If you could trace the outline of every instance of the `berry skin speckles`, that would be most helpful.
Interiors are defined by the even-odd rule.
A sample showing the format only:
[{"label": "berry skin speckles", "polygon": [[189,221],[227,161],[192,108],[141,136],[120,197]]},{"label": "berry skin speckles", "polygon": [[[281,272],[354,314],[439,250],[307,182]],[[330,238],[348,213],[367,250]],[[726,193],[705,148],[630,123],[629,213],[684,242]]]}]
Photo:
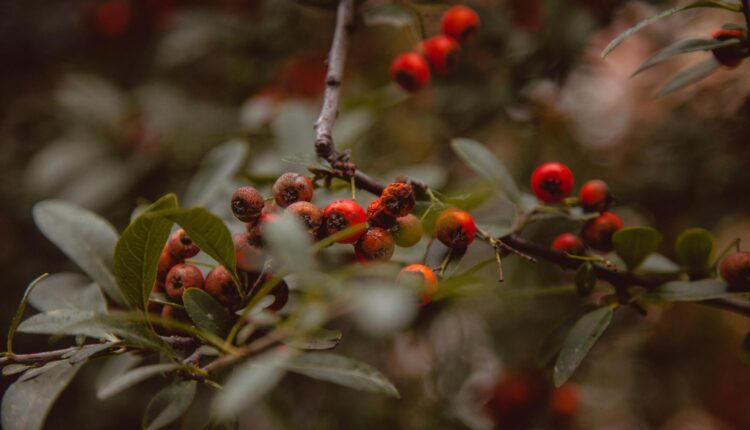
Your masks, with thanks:
[{"label": "berry skin speckles", "polygon": [[407,52],[396,57],[392,63],[390,69],[390,74],[393,80],[406,91],[411,92],[419,91],[428,85],[430,81],[430,71],[428,63],[422,56],[415,52]]},{"label": "berry skin speckles", "polygon": [[285,208],[298,201],[311,201],[314,193],[314,188],[311,180],[309,177],[293,172],[289,172],[281,175],[276,181],[273,186],[273,195],[276,203],[280,208]]},{"label": "berry skin speckles", "polygon": [[440,213],[436,221],[436,227],[437,238],[446,246],[453,249],[464,249],[472,243],[476,234],[476,226],[471,216],[468,212],[458,209],[448,209]]},{"label": "berry skin speckles", "polygon": [[393,254],[395,249],[395,244],[392,235],[385,229],[378,227],[371,227],[364,232],[355,245],[355,254],[358,260],[363,263],[374,261],[389,261]]},{"label": "berry skin speckles", "polygon": [[[332,235],[354,226],[360,225],[364,226],[367,220],[365,212],[360,205],[353,200],[345,199],[333,201],[323,209],[323,225],[328,235]],[[355,232],[337,240],[338,243],[354,243],[364,234],[364,230]]]},{"label": "berry skin speckles", "polygon": [[570,195],[573,189],[574,179],[573,175],[569,168],[562,163],[554,162],[549,162],[541,165],[534,171],[531,177],[531,186],[532,190],[538,199],[546,203],[558,203]]},{"label": "berry skin speckles", "polygon": [[177,264],[169,270],[165,282],[165,289],[168,296],[176,300],[181,300],[183,292],[190,288],[203,288],[203,276],[201,272],[196,266],[188,264]]},{"label": "berry skin speckles", "polygon": [[183,259],[190,258],[196,255],[201,250],[193,242],[183,229],[178,229],[169,238],[166,249],[171,255],[178,259]]},{"label": "berry skin speckles", "polygon": [[260,216],[265,206],[265,202],[261,193],[256,189],[252,187],[239,187],[234,193],[231,198],[231,208],[235,217],[241,221],[246,223],[255,222]]},{"label": "berry skin speckles", "polygon": [[213,297],[223,305],[231,310],[237,309],[241,303],[241,299],[236,284],[235,284],[229,271],[223,266],[217,266],[207,274],[204,285],[207,293]]}]

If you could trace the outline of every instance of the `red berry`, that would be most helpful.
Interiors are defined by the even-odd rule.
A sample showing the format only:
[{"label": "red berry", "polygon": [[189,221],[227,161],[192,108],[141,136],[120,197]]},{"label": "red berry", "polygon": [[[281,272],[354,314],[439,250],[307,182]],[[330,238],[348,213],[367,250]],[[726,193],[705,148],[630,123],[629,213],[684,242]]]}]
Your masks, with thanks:
[{"label": "red berry", "polygon": [[395,227],[393,231],[394,239],[397,246],[402,247],[410,247],[416,245],[421,240],[423,233],[423,229],[421,221],[413,213],[402,217],[397,218]]},{"label": "red berry", "polygon": [[556,237],[551,245],[551,249],[569,254],[576,255],[583,255],[585,251],[584,243],[575,235],[571,233],[563,233]]},{"label": "red berry", "polygon": [[430,72],[429,67],[426,61],[422,56],[415,52],[409,52],[400,55],[393,60],[390,69],[390,74],[393,80],[405,90],[409,92],[416,92],[427,86],[430,80]]},{"label": "red berry", "polygon": [[450,7],[443,15],[441,21],[441,25],[442,33],[453,38],[459,42],[463,42],[479,28],[480,24],[480,19],[477,13],[471,8],[461,5]]},{"label": "red berry", "polygon": [[536,407],[543,399],[546,393],[543,380],[535,373],[525,372],[513,373],[503,376],[494,386],[484,406],[494,423],[494,428],[533,428],[532,421],[538,414]]},{"label": "red berry", "polygon": [[217,266],[207,274],[205,281],[205,289],[207,293],[213,297],[224,306],[231,309],[235,309],[239,308],[241,301],[238,289],[232,278],[230,272],[223,266]]},{"label": "red berry", "polygon": [[594,249],[605,252],[609,252],[613,249],[612,240],[612,235],[624,226],[620,218],[612,212],[605,212],[596,218],[588,221],[584,224],[581,235],[585,244]]},{"label": "red berry", "polygon": [[262,252],[255,243],[256,239],[252,237],[249,232],[232,234],[232,237],[234,244],[237,268],[246,271],[256,270],[264,264],[265,257]]},{"label": "red berry", "polygon": [[367,209],[366,215],[369,223],[372,226],[382,227],[388,229],[392,227],[396,224],[396,218],[388,214],[382,199],[378,198],[371,202]]},{"label": "red berry", "polygon": [[437,74],[445,74],[449,73],[455,69],[460,50],[460,46],[456,40],[452,37],[444,35],[438,35],[425,40],[419,45],[419,50],[424,56]]},{"label": "red berry", "polygon": [[196,255],[201,250],[193,242],[183,229],[178,229],[171,235],[167,244],[167,250],[173,256],[178,259],[183,259],[190,258]]},{"label": "red berry", "polygon": [[157,281],[163,282],[166,278],[167,274],[171,268],[175,265],[183,262],[185,260],[174,257],[165,247],[158,261],[157,274]]},{"label": "red berry", "polygon": [[372,227],[367,229],[355,244],[355,251],[358,261],[362,262],[379,261],[389,261],[393,254],[395,249],[393,237],[387,230],[379,227]]},{"label": "red berry", "polygon": [[469,246],[474,240],[476,233],[476,226],[471,216],[468,212],[458,209],[447,209],[440,213],[436,221],[436,230],[438,239],[445,245],[450,248],[459,249],[463,249]]},{"label": "red berry", "polygon": [[285,212],[293,214],[299,217],[303,222],[310,233],[315,236],[322,223],[322,213],[320,209],[312,203],[305,201],[299,201],[292,204],[285,209]]},{"label": "red berry", "polygon": [[612,199],[609,187],[606,182],[598,179],[596,179],[585,182],[581,188],[579,195],[579,201],[584,210],[591,212],[604,212],[609,208]]},{"label": "red berry", "polygon": [[400,217],[408,215],[414,207],[416,202],[415,194],[411,185],[404,182],[397,182],[387,185],[381,194],[380,200],[382,201],[385,212],[392,217]]},{"label": "red berry", "polygon": [[[743,52],[743,48],[739,45],[733,45],[719,48],[712,50],[713,55],[720,64],[730,68],[734,68],[738,66],[745,56]],[[713,31],[712,38],[716,40],[723,41],[733,39],[737,39],[741,41],[745,41],[745,35],[743,30],[738,28],[733,28],[729,29],[725,28],[720,28]]]},{"label": "red berry", "polygon": [[[324,208],[323,213],[323,221],[325,229],[328,235],[332,235],[351,227],[365,224],[367,219],[364,210],[353,200],[344,199],[334,201]],[[354,243],[364,234],[364,230],[350,234],[343,238],[337,240],[338,243]]]},{"label": "red berry", "polygon": [[273,185],[273,193],[276,204],[281,207],[285,208],[298,201],[311,201],[314,193],[314,188],[311,180],[309,177],[292,172],[282,174]]},{"label": "red berry", "polygon": [[550,162],[540,165],[533,173],[531,179],[531,186],[532,190],[538,199],[546,203],[556,203],[561,201],[570,195],[573,189],[574,179],[573,175],[569,168],[563,164],[556,162]]},{"label": "red berry", "polygon": [[131,4],[125,0],[108,0],[98,3],[94,8],[94,16],[93,16],[95,28],[99,35],[103,36],[110,39],[117,39],[124,35],[127,31],[133,16]]},{"label": "red berry", "polygon": [[189,288],[203,288],[203,276],[201,272],[196,266],[188,264],[177,264],[168,272],[165,283],[166,294],[173,299],[181,299],[183,292]]},{"label": "red berry", "polygon": [[397,283],[410,285],[416,277],[418,287],[420,288],[422,295],[421,303],[425,304],[431,301],[432,298],[438,289],[438,281],[434,271],[425,265],[421,264],[412,264],[403,268],[399,273],[397,279]]},{"label": "red berry", "polygon": [[579,408],[581,402],[578,388],[575,385],[567,383],[552,391],[550,398],[550,409],[556,419],[564,419],[569,418],[574,415]]},{"label": "red berry", "polygon": [[750,253],[746,252],[737,252],[726,257],[722,262],[720,266],[720,272],[722,277],[728,284],[731,289],[746,291],[750,290]]},{"label": "red berry", "polygon": [[241,221],[247,223],[256,221],[260,215],[265,206],[265,201],[261,193],[255,188],[246,186],[237,189],[232,196],[231,201],[231,208],[235,217]]}]

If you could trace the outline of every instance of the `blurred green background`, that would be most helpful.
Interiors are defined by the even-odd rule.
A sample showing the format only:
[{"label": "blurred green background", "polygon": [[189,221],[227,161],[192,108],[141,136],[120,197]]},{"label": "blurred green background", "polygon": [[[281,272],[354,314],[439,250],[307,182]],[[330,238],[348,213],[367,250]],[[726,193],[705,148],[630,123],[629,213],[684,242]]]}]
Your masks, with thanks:
[{"label": "blurred green background", "polygon": [[[630,80],[632,71],[657,49],[681,37],[703,37],[725,22],[742,23],[741,15],[720,11],[690,11],[655,24],[627,41],[605,61],[598,55],[609,40],[640,19],[674,5],[671,1],[634,2],[614,0],[524,0],[466,1],[482,16],[480,35],[463,50],[459,68],[452,76],[437,78],[421,93],[407,97],[389,81],[388,66],[396,55],[411,48],[422,38],[415,11],[420,13],[427,36],[437,34],[446,2],[360,1],[357,28],[350,45],[340,117],[336,127],[338,146],[350,149],[359,168],[387,180],[399,174],[412,175],[452,195],[478,190],[483,186],[450,150],[449,140],[462,135],[484,143],[505,163],[523,187],[536,165],[553,159],[569,164],[579,183],[598,177],[608,181],[617,198],[616,212],[630,225],[653,225],[665,234],[661,252],[670,257],[675,236],[686,227],[700,226],[714,231],[722,248],[738,237],[750,240],[750,146],[747,64],[721,72],[668,98],[654,99],[653,92],[667,77],[710,54],[697,53],[666,63]],[[301,167],[284,163],[280,158],[312,154],[312,124],[319,108],[335,14],[327,0],[27,0],[0,3],[0,262],[5,300],[0,301],[0,316],[6,328],[26,284],[41,273],[77,270],[33,225],[30,208],[40,199],[61,198],[97,211],[122,231],[137,203],[174,191],[182,196],[205,153],[232,138],[249,141],[250,155],[242,180],[263,184],[283,171]],[[505,285],[422,314],[412,328],[388,338],[372,338],[343,320],[336,323],[345,335],[340,350],[379,367],[400,388],[402,400],[392,400],[290,376],[263,402],[242,416],[241,429],[488,429],[480,392],[516,376],[550,389],[549,371],[538,368],[535,356],[545,334],[584,304],[574,294],[507,295],[507,288],[534,289],[570,284],[571,275],[551,266],[507,258]],[[534,417],[506,423],[498,428],[654,429],[750,429],[750,368],[738,348],[750,325],[742,318],[692,304],[651,309],[645,318],[629,310],[621,312],[575,377],[580,406],[565,423],[553,419],[545,401],[522,413]],[[156,387],[145,384],[105,402],[96,401],[92,390],[97,366],[87,367],[54,406],[47,429],[139,429],[141,413]],[[540,223],[527,236],[543,244],[570,225]],[[51,346],[45,337],[18,336],[17,351],[32,351]],[[487,202],[473,212],[480,221],[502,218],[503,206]],[[477,261],[491,255],[489,249],[477,244],[468,257]],[[210,200],[223,205],[232,189],[220,189]]]}]

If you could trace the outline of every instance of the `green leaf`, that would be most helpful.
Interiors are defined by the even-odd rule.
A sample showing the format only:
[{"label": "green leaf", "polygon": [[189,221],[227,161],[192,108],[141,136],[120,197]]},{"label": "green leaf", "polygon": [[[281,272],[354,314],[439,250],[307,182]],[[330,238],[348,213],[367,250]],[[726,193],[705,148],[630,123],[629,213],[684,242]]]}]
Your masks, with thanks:
[{"label": "green leaf", "polygon": [[642,262],[634,272],[636,274],[644,279],[662,283],[679,278],[683,272],[681,267],[663,255],[658,253],[652,253]]},{"label": "green leaf", "polygon": [[59,309],[44,313],[36,314],[25,320],[18,327],[18,331],[23,333],[34,334],[65,335],[82,335],[94,338],[104,338],[113,339],[111,335],[97,325],[85,324],[93,319],[96,314],[91,311],[71,309]]},{"label": "green leaf", "polygon": [[331,353],[314,352],[301,354],[286,364],[287,370],[316,379],[333,383],[358,390],[383,394],[396,398],[400,397],[398,391],[392,383],[377,370],[368,365],[350,358]]},{"label": "green leaf", "polygon": [[103,400],[112,396],[136,384],[156,375],[179,369],[182,365],[174,363],[166,363],[144,366],[130,370],[116,377],[100,387],[97,391],[97,399]]},{"label": "green leaf", "polygon": [[612,237],[615,252],[622,258],[629,270],[633,270],[641,264],[646,257],[655,252],[662,240],[662,236],[659,232],[652,228],[646,227],[628,227],[617,231]]},{"label": "green leaf", "polygon": [[[122,317],[128,317],[128,314],[113,314],[111,315],[97,315],[90,320],[80,323],[81,326],[97,327],[104,331],[114,334],[122,338],[125,343],[157,351],[171,357],[175,357],[175,353],[169,345],[159,336],[155,334],[145,326],[143,321],[133,321]],[[144,318],[143,314],[138,315]]]},{"label": "green leaf", "polygon": [[576,272],[575,281],[577,291],[580,296],[585,297],[589,296],[595,287],[596,281],[596,275],[592,263],[587,261],[580,265]]},{"label": "green leaf", "polygon": [[644,298],[671,301],[700,301],[730,296],[737,293],[729,291],[729,287],[723,280],[717,279],[705,279],[692,282],[678,281],[668,282],[643,295]]},{"label": "green leaf", "polygon": [[327,350],[335,348],[340,342],[343,336],[341,331],[337,330],[330,330],[322,328],[314,332],[301,338],[294,338],[287,340],[281,340],[286,344],[294,348],[305,350]]},{"label": "green leaf", "polygon": [[297,273],[308,271],[313,267],[313,255],[310,236],[299,218],[292,214],[284,213],[266,225],[264,238],[268,245],[269,252],[274,262],[277,271],[282,272],[288,271]]},{"label": "green leaf", "polygon": [[661,50],[642,63],[636,71],[630,77],[634,76],[660,63],[678,55],[699,51],[708,51],[723,47],[738,45],[742,42],[738,39],[731,39],[722,41],[711,39],[685,39],[677,42]]},{"label": "green leaf", "polygon": [[146,211],[127,227],[116,244],[115,251],[114,272],[123,297],[131,308],[145,309],[149,294],[156,278],[158,261],[169,235],[172,223],[165,219],[149,216],[155,212],[166,209],[177,207],[177,197],[173,194],[168,194],[149,206]]},{"label": "green leaf", "polygon": [[191,239],[201,250],[230,271],[236,285],[242,285],[236,273],[236,260],[233,241],[230,232],[222,220],[203,208],[199,207],[188,209],[175,209],[160,211],[149,216],[166,218],[174,222],[184,229]]},{"label": "green leaf", "polygon": [[20,303],[11,322],[8,332],[7,339],[7,352],[11,353],[13,352],[12,348],[13,338],[18,327],[26,307],[27,301],[29,296],[32,291],[48,274],[43,274],[30,283],[27,287],[23,295]]},{"label": "green leaf", "polygon": [[112,271],[113,255],[118,236],[116,231],[107,221],[95,214],[77,206],[59,200],[48,200],[35,204],[33,211],[33,218],[40,231],[99,285],[107,295],[120,304],[125,303],[118,288]]},{"label": "green leaf", "polygon": [[85,361],[73,365],[64,360],[46,364],[47,369],[35,377],[26,379],[20,379],[10,386],[5,393],[2,400],[1,413],[2,428],[6,430],[40,430],[54,402],[74,377]]},{"label": "green leaf", "polygon": [[568,315],[563,319],[549,332],[545,336],[538,350],[536,360],[539,365],[543,367],[553,366],[568,334],[581,315],[597,308],[591,305],[584,307],[583,312],[576,312]]},{"label": "green leaf", "polygon": [[709,267],[715,251],[716,241],[712,233],[702,228],[691,228],[682,232],[678,237],[675,243],[675,254],[679,262],[685,266],[691,271],[698,271],[703,270]]},{"label": "green leaf", "polygon": [[586,314],[577,321],[568,334],[564,342],[554,367],[554,375],[553,377],[555,386],[559,387],[565,383],[578,367],[598,339],[603,333],[609,325],[612,319],[614,312],[611,307],[603,307]]},{"label": "green leaf", "polygon": [[211,296],[203,290],[196,288],[188,288],[183,295],[183,303],[188,314],[197,327],[221,337],[225,337],[232,323],[231,318],[227,310]]},{"label": "green leaf", "polygon": [[113,356],[108,358],[107,358],[98,375],[94,384],[96,391],[100,391],[113,380],[130,370],[143,360],[143,356],[133,352]]},{"label": "green leaf", "polygon": [[496,191],[505,196],[516,204],[520,204],[521,194],[512,176],[503,164],[487,149],[482,145],[475,141],[463,138],[453,139],[451,145],[454,151],[475,172],[491,184]]},{"label": "green leaf", "polygon": [[90,281],[86,276],[75,273],[58,273],[49,276],[40,281],[37,286],[30,293],[28,299],[29,304],[41,312],[45,312],[62,309],[86,310],[102,314],[107,314],[107,303],[99,287]]},{"label": "green leaf", "polygon": [[184,206],[204,206],[221,191],[223,187],[232,183],[232,179],[239,171],[247,157],[248,151],[247,143],[241,140],[232,140],[213,149],[203,158],[197,172],[190,181],[184,199]]},{"label": "green leaf", "polygon": [[187,411],[194,399],[196,392],[197,381],[178,381],[161,390],[152,399],[148,405],[144,414],[142,426],[144,430],[156,430],[165,427],[181,417]]},{"label": "green leaf", "polygon": [[612,40],[602,52],[602,57],[606,57],[610,53],[625,40],[632,35],[643,28],[657,21],[683,11],[696,8],[718,8],[738,12],[742,10],[741,5],[737,3],[718,0],[698,0],[682,6],[673,7],[658,14],[645,19],[625,31]]},{"label": "green leaf", "polygon": [[227,380],[222,391],[215,398],[214,407],[217,417],[231,418],[264,395],[278,383],[285,373],[285,365],[294,355],[295,351],[287,347],[283,346],[262,354],[236,368]]},{"label": "green leaf", "polygon": [[675,76],[665,84],[657,91],[656,96],[661,97],[668,95],[681,89],[686,86],[703,79],[707,77],[719,68],[720,64],[712,57],[682,72]]},{"label": "green leaf", "polygon": [[512,233],[514,229],[511,221],[507,224],[502,225],[492,224],[477,223],[477,229],[486,233],[493,238],[500,238],[508,235]]}]

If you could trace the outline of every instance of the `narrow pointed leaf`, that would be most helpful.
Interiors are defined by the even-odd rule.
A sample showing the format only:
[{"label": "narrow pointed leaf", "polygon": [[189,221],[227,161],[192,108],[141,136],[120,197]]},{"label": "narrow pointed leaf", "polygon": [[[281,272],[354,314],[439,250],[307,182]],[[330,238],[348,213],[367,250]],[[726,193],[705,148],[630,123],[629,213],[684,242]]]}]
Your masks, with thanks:
[{"label": "narrow pointed leaf", "polygon": [[299,355],[287,364],[287,370],[316,379],[333,383],[354,389],[388,395],[396,398],[400,397],[398,391],[390,381],[376,369],[364,363],[338,354],[313,352]]},{"label": "narrow pointed leaf", "polygon": [[711,39],[685,39],[677,42],[661,50],[642,63],[636,71],[630,77],[634,76],[660,63],[679,55],[699,51],[708,51],[719,48],[730,46],[738,45],[742,42],[738,39],[732,39],[723,41]]},{"label": "narrow pointed leaf", "polygon": [[20,379],[10,386],[5,393],[2,400],[1,415],[2,428],[6,430],[37,430],[41,429],[47,416],[55,401],[74,377],[85,361],[75,364],[71,364],[64,360],[47,364],[48,369],[34,378]]},{"label": "narrow pointed leaf", "polygon": [[42,280],[47,276],[47,274],[43,274],[30,283],[27,287],[23,295],[20,303],[11,322],[7,336],[7,352],[12,353],[13,351],[12,346],[13,338],[18,327],[26,307],[27,301],[29,296],[32,291],[39,283]]},{"label": "narrow pointed leaf", "polygon": [[520,204],[521,194],[512,176],[505,166],[499,161],[495,155],[482,145],[475,141],[463,138],[453,139],[451,145],[455,153],[476,173],[491,184],[495,191],[503,195],[516,204]]},{"label": "narrow pointed leaf", "polygon": [[701,0],[694,1],[685,5],[674,7],[666,10],[658,14],[645,19],[639,22],[619,35],[609,43],[602,52],[602,57],[605,57],[624,41],[638,31],[651,24],[657,21],[683,11],[696,8],[718,8],[738,12],[742,9],[740,3],[726,1],[714,0]]},{"label": "narrow pointed leaf", "polygon": [[707,77],[717,70],[721,65],[712,57],[682,72],[675,76],[665,84],[657,91],[656,96],[661,97],[668,95],[681,89],[686,86],[699,81]]},{"label": "narrow pointed leaf", "polygon": [[343,335],[341,331],[337,330],[330,330],[321,328],[313,333],[305,336],[300,339],[281,340],[286,344],[292,347],[305,350],[327,350],[335,348],[341,340]]},{"label": "narrow pointed leaf", "polygon": [[554,367],[554,373],[553,377],[555,386],[559,387],[566,382],[578,367],[598,339],[603,333],[609,325],[612,319],[614,312],[611,307],[604,307],[588,313],[579,319],[571,329],[566,338],[561,349]]},{"label": "narrow pointed leaf", "polygon": [[646,227],[628,227],[618,231],[612,236],[612,240],[615,252],[622,258],[629,270],[632,270],[639,266],[649,255],[656,251],[662,240],[662,234],[652,228]]},{"label": "narrow pointed leaf", "polygon": [[117,242],[115,253],[114,269],[118,284],[123,296],[130,307],[137,309],[145,309],[150,291],[156,278],[158,260],[169,235],[172,223],[166,219],[148,216],[154,212],[177,207],[177,200],[175,194],[168,194],[149,206],[146,211],[127,227]]},{"label": "narrow pointed leaf", "polygon": [[168,363],[164,364],[158,364],[145,366],[128,371],[113,379],[97,390],[97,398],[101,400],[108,398],[138,383],[157,375],[178,369],[182,365],[174,363]]},{"label": "narrow pointed leaf", "polygon": [[105,220],[96,214],[74,205],[58,200],[46,200],[35,205],[33,211],[33,217],[36,224],[43,234],[74,262],[100,286],[106,294],[118,303],[125,303],[122,295],[118,289],[113,271],[113,257],[116,243],[118,239],[117,231]]},{"label": "narrow pointed leaf", "polygon": [[166,387],[156,394],[147,407],[143,419],[143,424],[142,426],[144,430],[155,430],[160,429],[170,424],[180,418],[189,408],[192,403],[196,393],[197,381],[178,381]]},{"label": "narrow pointed leaf", "polygon": [[727,283],[719,279],[704,279],[692,282],[676,281],[668,282],[645,294],[643,298],[649,298],[670,301],[701,301],[731,296],[738,293],[729,290]]},{"label": "narrow pointed leaf", "polygon": [[193,322],[201,329],[209,332],[221,337],[225,337],[232,323],[231,318],[227,310],[211,296],[203,290],[195,288],[190,288],[185,291],[182,297],[185,309]]}]

